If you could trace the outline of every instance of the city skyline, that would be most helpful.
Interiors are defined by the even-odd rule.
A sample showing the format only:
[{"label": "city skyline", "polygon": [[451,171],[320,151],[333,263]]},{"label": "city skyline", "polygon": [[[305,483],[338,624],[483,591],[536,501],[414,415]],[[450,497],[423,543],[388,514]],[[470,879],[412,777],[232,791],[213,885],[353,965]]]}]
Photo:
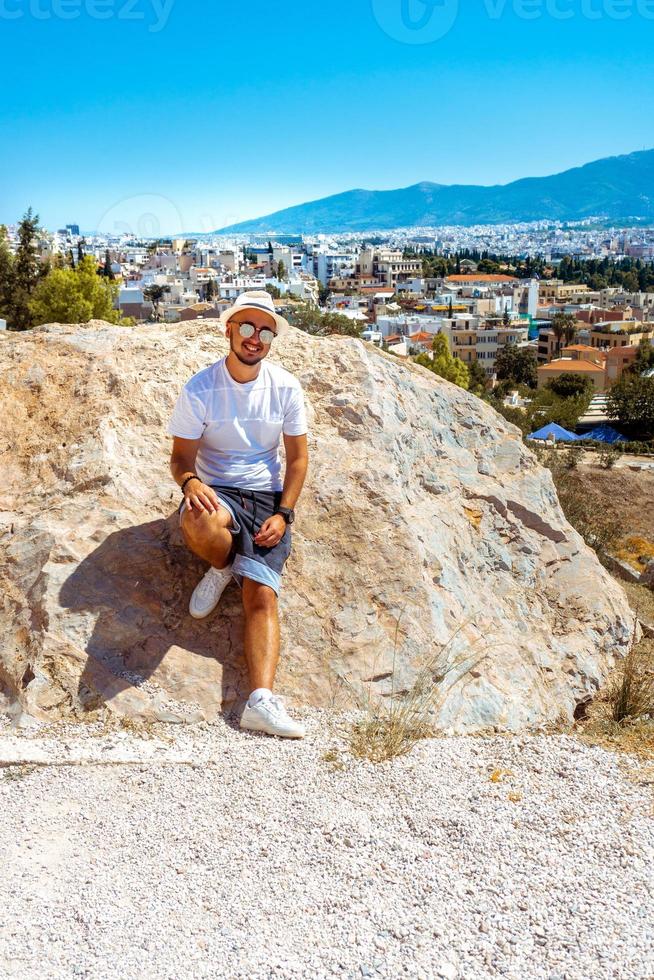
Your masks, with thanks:
[{"label": "city skyline", "polygon": [[[0,221],[13,222],[31,204],[49,228],[75,222],[90,230],[121,223],[138,233],[158,223],[160,232],[187,231],[205,232],[299,203],[356,188],[385,190],[427,181],[489,185],[557,173],[592,160],[654,146],[651,46],[642,44],[654,21],[654,5],[638,0],[582,0],[566,4],[561,0],[480,0],[463,5],[444,0],[437,18],[427,16],[437,5],[410,0],[414,16],[409,28],[400,18],[400,0],[376,0],[356,6],[337,0],[327,9],[289,6],[280,12],[258,0],[249,5],[247,18],[233,6],[142,0],[127,5],[116,0],[55,0],[13,0],[0,10],[6,45],[6,90],[0,114]],[[49,66],[47,79],[20,70],[37,48],[58,53]],[[600,113],[611,125],[588,125]]]}]

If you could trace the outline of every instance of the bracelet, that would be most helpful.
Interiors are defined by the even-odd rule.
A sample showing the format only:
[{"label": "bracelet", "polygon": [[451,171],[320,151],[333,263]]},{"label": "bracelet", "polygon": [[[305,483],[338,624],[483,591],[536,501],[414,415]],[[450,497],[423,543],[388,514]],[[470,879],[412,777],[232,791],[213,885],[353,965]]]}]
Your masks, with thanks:
[{"label": "bracelet", "polygon": [[200,479],[197,475],[193,474],[192,474],[185,479],[181,485],[181,490],[182,494],[184,493],[184,489],[187,483],[194,479]]}]

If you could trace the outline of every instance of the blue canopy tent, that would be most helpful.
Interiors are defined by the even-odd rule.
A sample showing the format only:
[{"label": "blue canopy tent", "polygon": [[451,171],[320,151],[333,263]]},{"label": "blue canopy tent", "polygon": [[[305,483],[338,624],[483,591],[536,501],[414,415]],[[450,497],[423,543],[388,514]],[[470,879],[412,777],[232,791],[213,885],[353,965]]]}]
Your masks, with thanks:
[{"label": "blue canopy tent", "polygon": [[611,444],[622,441],[628,441],[626,437],[609,425],[602,424],[583,434],[582,438],[587,439],[591,439]]},{"label": "blue canopy tent", "polygon": [[562,427],[556,423],[551,422],[540,429],[527,436],[528,439],[533,439],[546,440],[553,437],[556,441],[565,441],[569,442],[578,440],[580,437]]}]

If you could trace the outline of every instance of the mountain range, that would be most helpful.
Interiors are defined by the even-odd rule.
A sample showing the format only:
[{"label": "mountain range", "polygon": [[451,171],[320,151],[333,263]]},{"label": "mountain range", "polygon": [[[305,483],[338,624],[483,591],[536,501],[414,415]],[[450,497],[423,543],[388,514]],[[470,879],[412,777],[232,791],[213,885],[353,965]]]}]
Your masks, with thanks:
[{"label": "mountain range", "polygon": [[544,220],[574,221],[590,217],[600,217],[617,221],[629,219],[654,219],[654,149],[601,159],[551,176],[520,179],[505,185],[447,185],[423,182],[401,189],[382,191],[356,189],[295,206],[221,229],[217,233],[295,234],[300,233],[328,233],[385,230],[401,227],[511,223]]}]

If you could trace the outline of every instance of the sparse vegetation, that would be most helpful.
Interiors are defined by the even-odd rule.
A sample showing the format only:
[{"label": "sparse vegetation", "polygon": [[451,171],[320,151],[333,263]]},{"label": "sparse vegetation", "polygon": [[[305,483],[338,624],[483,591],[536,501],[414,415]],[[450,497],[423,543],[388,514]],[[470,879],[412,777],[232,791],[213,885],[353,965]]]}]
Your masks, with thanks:
[{"label": "sparse vegetation", "polygon": [[619,450],[614,445],[604,445],[599,451],[598,456],[598,460],[601,466],[606,469],[611,469],[615,465],[621,454]]},{"label": "sparse vegetation", "polygon": [[649,540],[639,535],[629,535],[622,541],[620,545],[615,551],[615,555],[622,560],[627,562],[638,571],[642,573],[645,569],[649,560],[654,558],[654,544]]},{"label": "sparse vegetation", "polygon": [[569,465],[570,454],[579,451],[575,449],[566,450],[566,455],[553,448],[530,445],[541,463],[551,471],[561,506],[568,521],[581,535],[586,543],[596,551],[601,559],[614,548],[619,536],[619,530],[614,517],[607,509],[600,509],[587,495],[580,492],[580,488],[574,472],[575,467]]},{"label": "sparse vegetation", "polygon": [[[469,619],[457,629],[443,646],[435,660],[420,669],[414,682],[408,691],[396,691],[395,686],[399,633],[401,612],[396,621],[392,665],[390,673],[391,689],[387,695],[372,693],[372,678],[363,697],[353,685],[346,681],[347,686],[363,716],[356,721],[349,732],[349,747],[353,756],[375,762],[381,762],[408,754],[419,740],[435,735],[432,725],[432,713],[440,693],[440,684],[452,670],[463,665],[460,660],[447,665],[446,651],[456,637],[468,624]],[[464,672],[468,673],[476,668],[485,658],[485,654],[476,656],[473,644],[466,658],[470,660]]]},{"label": "sparse vegetation", "polygon": [[[654,639],[645,635],[636,643],[637,627],[635,622],[630,649],[625,658],[618,663],[604,688],[589,706],[586,717],[575,726],[577,734],[586,742],[600,745],[612,751],[628,753],[647,759],[654,759]],[[654,622],[654,595],[643,585],[621,581],[637,620]]]},{"label": "sparse vegetation", "polygon": [[464,362],[452,355],[447,338],[443,333],[439,332],[434,337],[432,344],[432,358],[426,353],[421,353],[415,357],[415,362],[451,382],[467,390],[470,385],[470,375],[468,367]]},{"label": "sparse vegetation", "polygon": [[[291,324],[308,333],[317,336],[341,335],[359,337],[365,325],[358,321],[354,321],[347,317],[337,313],[323,312],[311,304],[302,302],[287,311],[287,318]],[[289,299],[291,295],[287,294],[285,298]]]},{"label": "sparse vegetation", "polygon": [[607,694],[611,720],[618,723],[628,720],[651,720],[654,716],[654,668],[647,650],[634,642],[624,661],[621,672],[609,683]]}]

